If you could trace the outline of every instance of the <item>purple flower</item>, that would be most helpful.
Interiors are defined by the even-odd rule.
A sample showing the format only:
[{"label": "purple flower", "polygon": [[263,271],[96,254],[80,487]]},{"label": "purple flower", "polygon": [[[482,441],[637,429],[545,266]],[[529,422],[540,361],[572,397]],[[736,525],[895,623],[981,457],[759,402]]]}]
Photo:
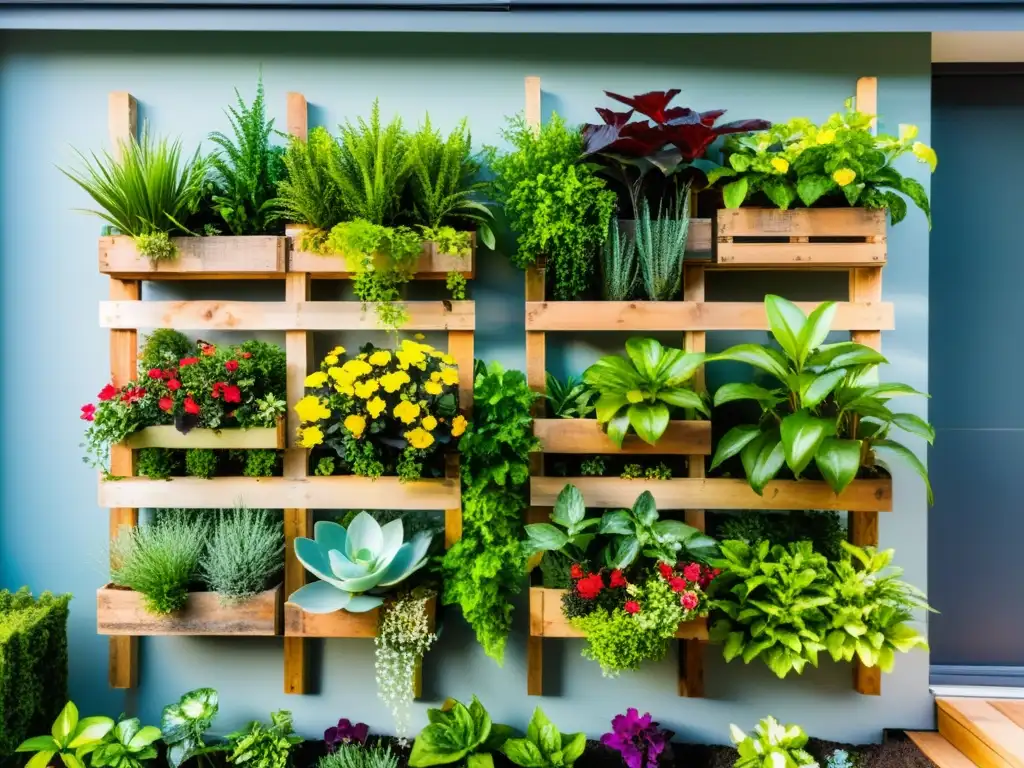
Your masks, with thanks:
[{"label": "purple flower", "polygon": [[612,732],[602,735],[601,743],[619,752],[627,768],[657,768],[660,756],[666,751],[673,733],[659,728],[659,723],[653,722],[650,714],[646,713],[641,717],[636,708],[628,708],[626,713],[615,716],[612,721]]},{"label": "purple flower", "polygon": [[368,725],[364,723],[352,723],[348,718],[341,718],[336,726],[329,727],[324,733],[324,739],[329,751],[333,752],[339,745],[353,743],[365,744],[368,737]]}]

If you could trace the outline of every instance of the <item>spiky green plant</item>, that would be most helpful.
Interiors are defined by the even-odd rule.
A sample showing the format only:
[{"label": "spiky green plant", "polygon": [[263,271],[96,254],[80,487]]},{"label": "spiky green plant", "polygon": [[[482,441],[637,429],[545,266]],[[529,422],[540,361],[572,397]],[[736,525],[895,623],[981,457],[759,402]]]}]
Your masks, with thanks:
[{"label": "spiky green plant", "polygon": [[232,130],[232,137],[220,132],[211,133],[209,138],[219,149],[210,157],[215,187],[213,201],[217,215],[223,219],[233,235],[255,235],[273,232],[282,216],[276,194],[276,185],[283,174],[282,147],[272,146],[274,119],[266,120],[263,82],[259,78],[255,100],[248,106],[236,88],[237,105],[226,110]]},{"label": "spiky green plant", "polygon": [[616,301],[624,301],[632,298],[639,279],[639,267],[637,261],[636,244],[634,239],[620,232],[617,220],[612,219],[609,226],[609,235],[601,250],[602,293],[605,300]]},{"label": "spiky green plant", "polygon": [[401,118],[395,117],[386,127],[381,124],[379,102],[375,100],[368,121],[358,117],[356,125],[349,122],[341,126],[339,161],[328,168],[340,194],[341,199],[350,218],[363,218],[376,225],[391,225],[401,210],[401,197],[411,170],[408,133],[402,127]]},{"label": "spiky green plant", "polygon": [[283,158],[286,173],[285,178],[278,183],[278,197],[282,215],[292,222],[308,225],[319,230],[327,231],[347,217],[341,194],[331,172],[339,164],[340,148],[337,141],[325,128],[317,126],[310,131],[306,140],[292,137]]},{"label": "spiky green plant", "polygon": [[480,165],[472,155],[471,136],[466,119],[462,120],[444,141],[440,132],[433,127],[427,114],[423,125],[410,136],[409,145],[411,172],[410,180],[414,212],[420,224],[429,228],[439,228],[444,223],[456,223],[460,221],[476,226],[482,242],[489,248],[494,248],[494,235],[491,228],[492,212],[479,198],[487,184],[479,179]]},{"label": "spiky green plant", "polygon": [[85,154],[75,149],[82,164],[80,169],[59,169],[94,199],[100,210],[87,210],[110,224],[117,232],[134,238],[139,252],[154,261],[172,259],[177,251],[169,240],[169,234],[188,233],[188,218],[198,210],[209,163],[197,153],[183,160],[180,140],[153,139],[144,127],[141,137],[118,142],[117,157],[107,152]]},{"label": "spiky green plant", "polygon": [[689,225],[689,186],[685,185],[678,190],[675,198],[666,209],[659,205],[657,218],[652,220],[649,205],[645,199],[641,202],[639,214],[636,224],[635,239],[641,270],[641,276],[648,298],[655,301],[671,300],[677,296],[681,288],[683,261],[686,247]]},{"label": "spiky green plant", "polygon": [[223,510],[213,524],[208,546],[201,562],[202,577],[208,588],[218,593],[223,604],[235,604],[246,601],[274,584],[284,565],[284,537],[280,517],[267,510],[249,510],[242,505],[233,510]]}]

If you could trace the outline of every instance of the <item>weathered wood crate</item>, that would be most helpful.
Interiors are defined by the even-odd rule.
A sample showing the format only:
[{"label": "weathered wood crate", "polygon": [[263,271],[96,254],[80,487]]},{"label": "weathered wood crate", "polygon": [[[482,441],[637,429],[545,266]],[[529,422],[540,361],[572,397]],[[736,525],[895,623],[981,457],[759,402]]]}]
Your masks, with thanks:
[{"label": "weathered wood crate", "polygon": [[[284,606],[285,615],[284,630],[285,637],[354,638],[374,638],[379,634],[380,608],[361,613],[352,613],[342,610],[327,614],[308,613],[290,602],[286,602]],[[434,632],[436,625],[437,595],[426,599],[424,606],[430,630]]]},{"label": "weathered wood crate", "polygon": [[235,605],[222,605],[218,594],[211,592],[191,592],[183,609],[167,616],[156,616],[146,611],[140,593],[108,583],[97,591],[97,632],[102,635],[143,636],[162,635],[253,636],[273,636],[281,633],[282,585],[260,593],[246,602]]},{"label": "weathered wood crate", "polygon": [[280,417],[276,427],[243,429],[239,428],[231,428],[219,430],[203,428],[192,429],[187,433],[182,433],[174,425],[164,425],[148,427],[131,434],[124,444],[131,449],[154,448],[179,449],[272,449],[277,450],[286,448],[285,420]]},{"label": "weathered wood crate", "polygon": [[538,418],[534,420],[534,434],[541,441],[541,452],[552,454],[603,454],[666,455],[709,454],[711,449],[711,423],[706,421],[672,420],[656,445],[649,445],[634,434],[628,434],[624,440],[621,448],[613,443],[595,419]]},{"label": "weathered wood crate", "polygon": [[190,279],[282,279],[286,270],[287,238],[280,236],[246,236],[183,237],[171,239],[178,249],[178,255],[173,259],[154,262],[138,253],[133,238],[126,236],[108,236],[99,238],[99,272],[123,280]]},{"label": "weathered wood crate", "polygon": [[825,269],[876,266],[884,266],[886,259],[886,211],[857,208],[821,208],[782,210],[765,208],[718,209],[715,221],[715,260],[719,266],[745,268],[802,266]]},{"label": "weathered wood crate", "polygon": [[[530,635],[534,637],[557,638],[576,638],[585,637],[585,634],[573,628],[562,612],[562,597],[568,590],[531,586],[529,591],[530,613]],[[682,623],[674,637],[678,639],[708,640],[707,618],[699,618],[692,621]]]}]

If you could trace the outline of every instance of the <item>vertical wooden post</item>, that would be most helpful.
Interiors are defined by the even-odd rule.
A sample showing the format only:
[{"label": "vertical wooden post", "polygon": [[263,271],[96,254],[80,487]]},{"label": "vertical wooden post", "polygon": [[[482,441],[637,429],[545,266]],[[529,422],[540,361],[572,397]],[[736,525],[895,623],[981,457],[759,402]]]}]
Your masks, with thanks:
[{"label": "vertical wooden post", "polygon": [[[467,418],[471,415],[473,404],[474,336],[474,331],[453,331],[448,331],[448,354],[454,358],[458,367],[459,379],[458,387],[459,393],[459,410]],[[445,510],[445,547],[450,548],[462,537],[462,509],[460,503],[460,508]],[[460,475],[459,455],[455,452],[446,456],[446,477],[459,479]]]},{"label": "vertical wooden post", "polygon": [[877,134],[877,77],[860,77],[857,82],[855,94],[855,106],[858,111],[872,116],[871,125],[871,130],[873,134]]},{"label": "vertical wooden post", "polygon": [[[312,352],[312,334],[304,331],[286,331],[287,391],[287,446],[284,456],[284,476],[290,478],[305,478],[308,474],[308,455],[306,449],[298,445],[299,420],[293,406],[305,395],[305,381]],[[306,571],[295,555],[294,546],[295,538],[312,536],[312,513],[309,509],[293,508],[284,510],[285,560],[284,583],[285,599],[306,583]],[[284,692],[290,694],[303,694],[307,692],[308,644],[303,638],[285,637],[284,642]],[[287,93],[287,125],[291,135],[304,139],[307,135],[307,104],[302,94]],[[287,275],[285,287],[285,300],[289,302],[310,301],[310,274],[296,273]]]},{"label": "vertical wooden post", "polygon": [[[130,688],[137,685],[138,637],[116,636],[108,639],[108,678],[112,688]],[[128,92],[111,92],[108,98],[108,128],[115,157],[120,158],[122,144],[135,136],[137,128],[137,101]],[[111,381],[115,387],[120,387],[136,377],[138,333],[134,330],[110,330],[109,335]],[[114,444],[111,448],[110,471],[115,476],[132,476],[135,471],[134,452],[126,446]],[[112,508],[109,513],[109,531],[111,539],[116,538],[123,526],[135,527],[138,523],[138,509],[126,508]],[[141,283],[137,281],[125,281],[111,278],[109,292],[111,300],[141,300]]]},{"label": "vertical wooden post", "polygon": [[[704,645],[700,640],[682,640],[679,649],[678,694],[684,697],[701,697],[705,696],[703,663]],[[683,300],[690,302],[703,302],[705,298],[705,268],[701,265],[686,265],[683,269]],[[685,351],[689,353],[704,353],[706,349],[706,333],[702,331],[690,331],[685,334]],[[705,478],[705,456],[691,454],[688,458],[688,477]],[[685,522],[702,531],[706,530],[705,510],[689,509],[685,511]],[[693,383],[695,391],[702,392],[707,389],[703,366],[695,375]]]}]

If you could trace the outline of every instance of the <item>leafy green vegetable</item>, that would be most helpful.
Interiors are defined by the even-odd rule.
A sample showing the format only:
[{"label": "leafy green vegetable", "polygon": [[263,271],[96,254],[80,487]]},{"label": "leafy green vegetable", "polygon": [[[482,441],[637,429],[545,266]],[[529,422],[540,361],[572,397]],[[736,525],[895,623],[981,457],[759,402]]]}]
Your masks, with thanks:
[{"label": "leafy green vegetable", "polygon": [[500,749],[514,764],[526,768],[570,768],[582,755],[586,745],[586,737],[583,732],[569,735],[560,733],[538,706],[534,712],[527,729],[526,738],[509,738]]},{"label": "leafy green vegetable", "polygon": [[816,768],[817,762],[804,748],[808,741],[808,737],[805,731],[797,725],[782,725],[770,716],[761,720],[750,735],[746,734],[735,725],[730,725],[731,739],[739,751],[739,756],[733,768]]},{"label": "leafy green vegetable", "polygon": [[429,723],[416,738],[409,759],[409,768],[427,768],[431,766],[451,764],[466,759],[467,768],[494,768],[493,753],[501,748],[514,731],[509,726],[492,723],[489,714],[474,695],[469,708],[454,699],[447,700],[443,709],[428,709]]},{"label": "leafy green vegetable", "polygon": [[161,730],[155,726],[142,726],[138,717],[120,721],[107,736],[102,744],[93,751],[90,758],[90,764],[94,768],[141,768],[144,762],[155,759],[158,753],[153,744],[161,738]]},{"label": "leafy green vegetable", "polygon": [[50,735],[33,737],[23,742],[17,747],[16,752],[34,752],[25,768],[46,768],[54,757],[58,756],[67,768],[84,768],[84,758],[100,746],[115,724],[111,718],[99,716],[79,719],[79,713],[73,702],[69,700],[53,724]]},{"label": "leafy green vegetable", "polygon": [[258,721],[252,721],[247,728],[231,734],[227,737],[228,745],[227,763],[245,767],[250,768],[286,768],[292,747],[302,742],[302,737],[293,732],[291,713],[284,710],[271,713],[271,723],[269,727]]}]

